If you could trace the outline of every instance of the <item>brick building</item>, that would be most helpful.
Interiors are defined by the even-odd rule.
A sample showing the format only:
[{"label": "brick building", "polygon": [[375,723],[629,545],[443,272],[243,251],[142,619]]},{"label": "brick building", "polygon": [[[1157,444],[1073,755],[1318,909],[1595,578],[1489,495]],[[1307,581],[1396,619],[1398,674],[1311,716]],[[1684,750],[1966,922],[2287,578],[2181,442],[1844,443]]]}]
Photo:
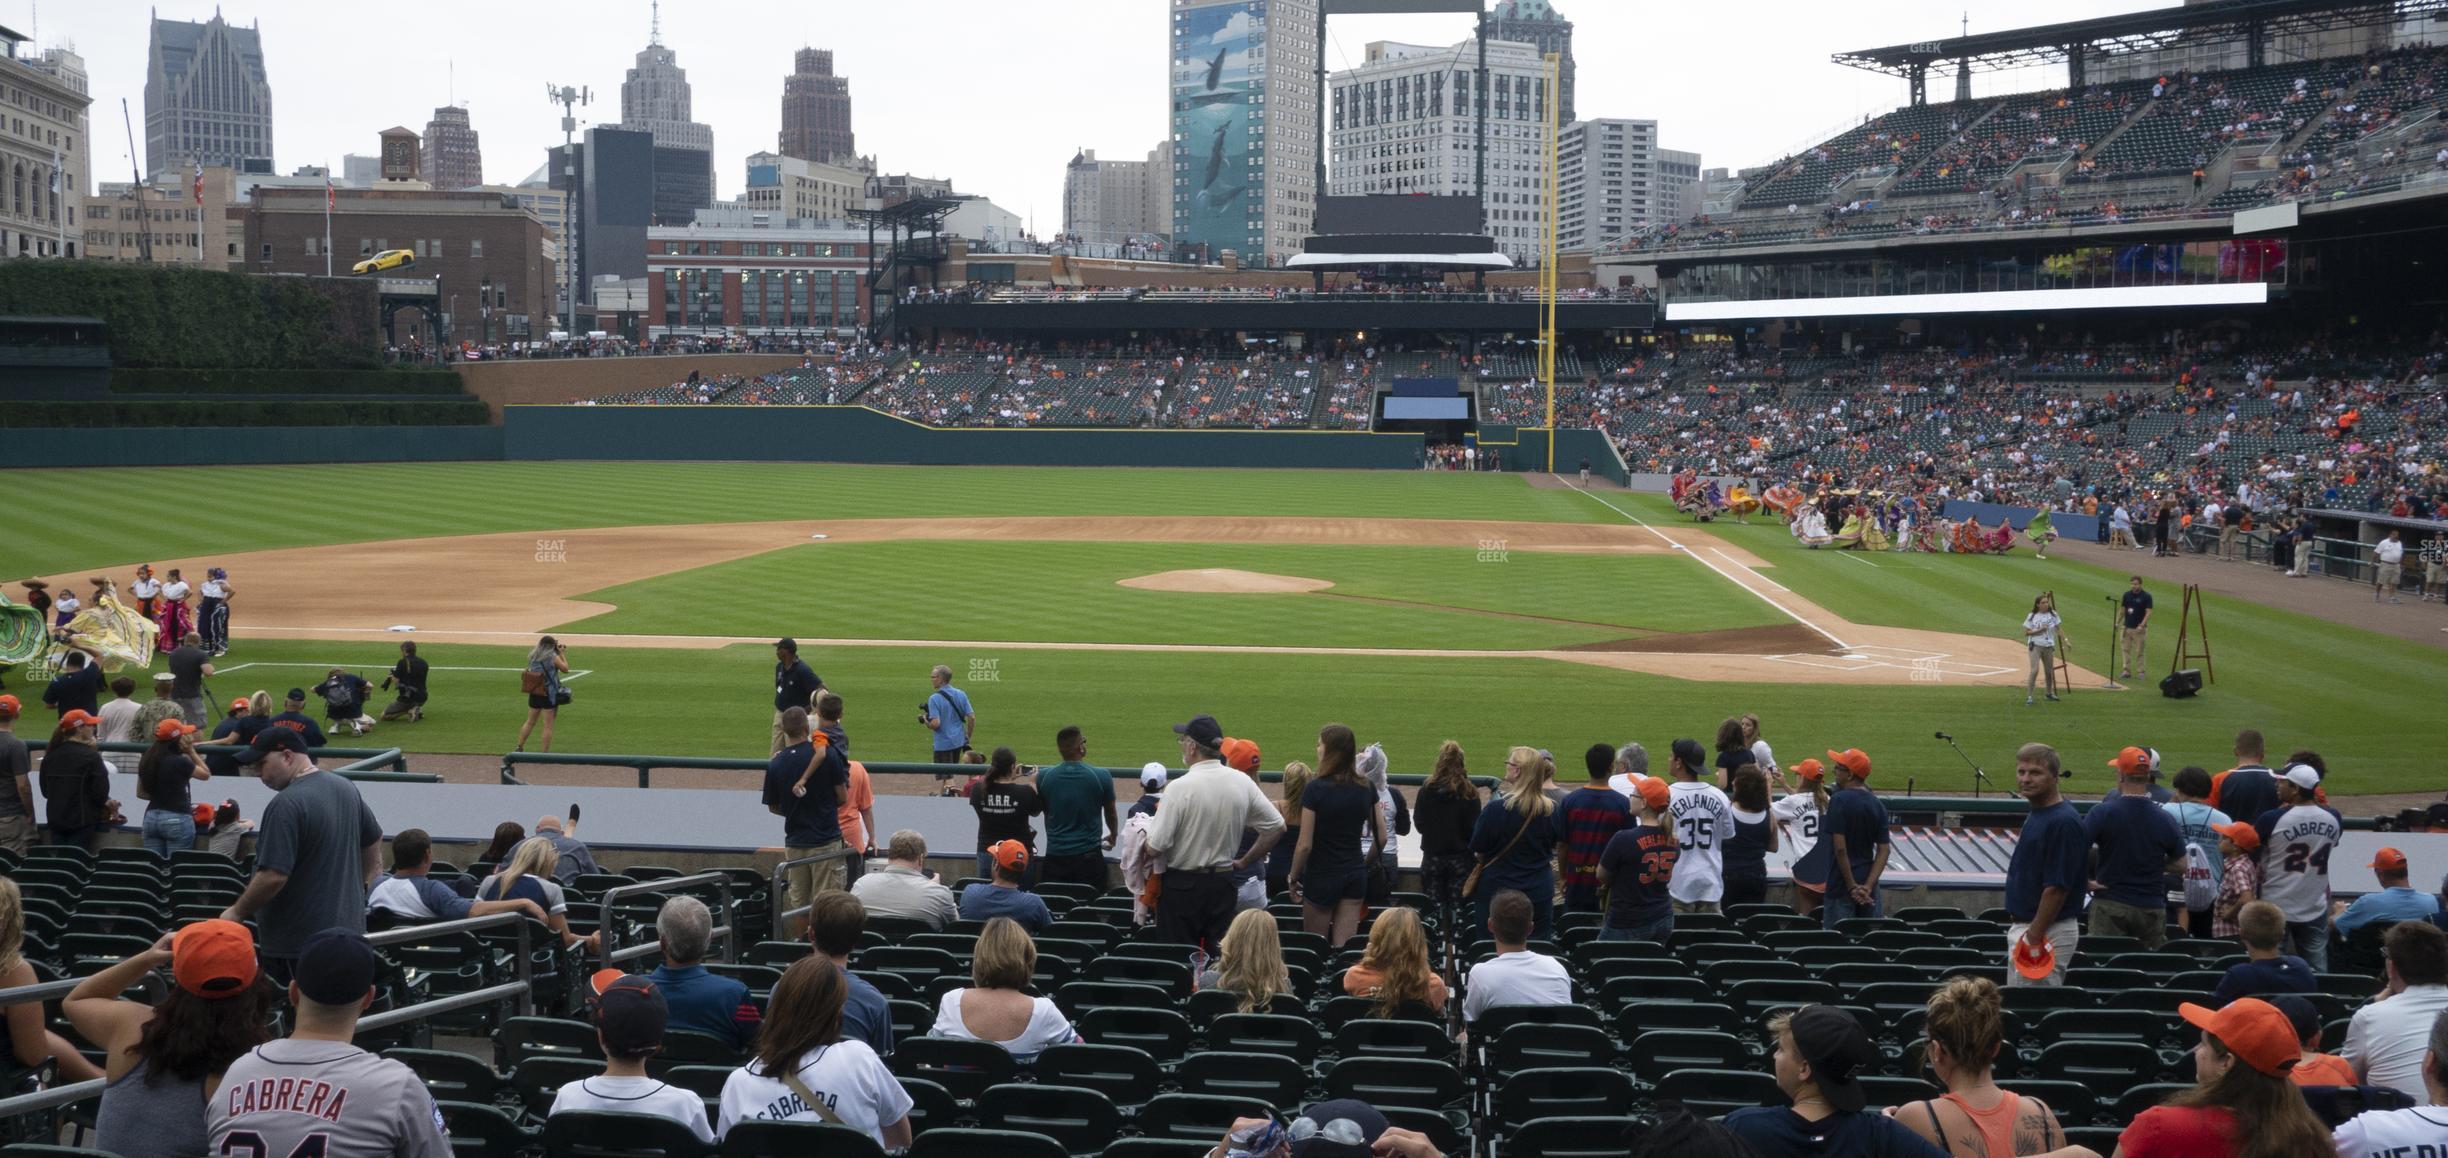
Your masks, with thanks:
[{"label": "brick building", "polygon": [[648,338],[667,334],[730,331],[746,334],[853,334],[868,322],[861,282],[868,265],[867,231],[837,223],[794,220],[752,211],[745,206],[726,206],[701,212],[695,224],[680,227],[658,226],[649,231],[647,287]]},{"label": "brick building", "polygon": [[[502,193],[411,189],[338,190],[330,222],[331,269],[344,277],[355,263],[389,248],[414,251],[417,263],[384,276],[436,281],[438,298],[458,340],[474,342],[540,338],[551,326],[555,278],[545,226],[536,214]],[[245,217],[244,268],[257,273],[321,275],[326,271],[324,190],[259,187]]]},{"label": "brick building", "polygon": [[445,190],[465,189],[483,184],[479,134],[472,127],[468,110],[460,106],[443,106],[436,108],[422,138],[421,178],[436,189]]},{"label": "brick building", "polygon": [[794,71],[784,81],[779,152],[784,156],[825,164],[850,164],[857,158],[852,118],[852,100],[846,78],[834,74],[832,51],[804,47],[794,54]]}]

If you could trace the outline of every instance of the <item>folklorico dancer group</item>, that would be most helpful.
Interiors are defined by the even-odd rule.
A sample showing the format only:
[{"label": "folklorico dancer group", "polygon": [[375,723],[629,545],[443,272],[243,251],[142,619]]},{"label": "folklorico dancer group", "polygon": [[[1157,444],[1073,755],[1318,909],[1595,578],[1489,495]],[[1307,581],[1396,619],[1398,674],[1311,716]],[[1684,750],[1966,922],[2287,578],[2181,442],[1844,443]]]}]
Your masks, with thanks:
[{"label": "folklorico dancer group", "polygon": [[22,580],[26,600],[19,604],[0,591],[0,672],[19,667],[46,669],[66,649],[84,651],[101,661],[106,671],[148,667],[157,651],[175,647],[186,634],[194,631],[212,656],[227,654],[233,585],[225,568],[210,567],[200,587],[189,584],[178,569],[170,569],[164,582],[149,564],[138,566],[124,602],[114,581],[99,575],[88,580],[92,591],[87,598],[39,579]]},{"label": "folklorico dancer group", "polygon": [[1747,522],[1747,515],[1764,509],[1784,520],[1795,539],[1807,547],[1849,550],[2003,554],[2025,541],[2045,560],[2048,546],[2058,538],[2047,510],[2036,512],[2020,532],[2003,516],[1994,528],[1982,525],[1977,517],[1956,521],[1944,517],[1937,502],[1915,495],[1822,486],[1812,494],[1782,481],[1762,490],[1751,484],[1705,479],[1688,469],[1671,477],[1670,492],[1675,508],[1704,523],[1725,514]]}]

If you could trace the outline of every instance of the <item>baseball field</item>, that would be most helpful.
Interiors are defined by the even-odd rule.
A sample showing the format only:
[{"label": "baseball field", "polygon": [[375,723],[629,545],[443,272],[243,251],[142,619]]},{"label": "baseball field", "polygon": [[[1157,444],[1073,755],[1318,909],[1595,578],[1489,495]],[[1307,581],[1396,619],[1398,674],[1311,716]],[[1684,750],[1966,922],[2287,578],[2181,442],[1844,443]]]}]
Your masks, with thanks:
[{"label": "baseball field", "polygon": [[[2162,588],[2147,681],[2108,691],[2109,597],[2125,576],[2065,559],[1804,551],[1773,521],[1694,525],[1654,496],[1537,485],[1527,476],[1411,472],[473,463],[0,471],[0,583],[130,576],[137,563],[232,572],[234,641],[211,684],[218,698],[312,684],[335,665],[378,679],[407,638],[435,668],[426,720],[380,727],[363,741],[425,754],[507,751],[525,712],[516,672],[538,634],[566,640],[575,700],[560,718],[556,751],[762,756],[770,717],[772,639],[789,634],[846,704],[854,752],[869,760],[924,760],[931,745],[915,719],[931,665],[947,664],[977,705],[980,743],[1050,761],[1053,731],[1076,722],[1107,765],[1176,758],[1167,724],[1204,711],[1261,745],[1271,766],[1310,756],[1317,725],[1338,720],[1386,746],[1398,770],[1425,771],[1439,741],[1460,740],[1477,772],[1495,772],[1512,744],[1552,748],[1569,769],[1591,742],[1707,740],[1722,717],[1756,711],[1781,760],[1861,746],[1884,790],[1969,791],[1970,769],[1931,734],[1945,730],[1999,777],[2023,741],[2051,742],[2088,773],[2128,743],[2159,747],[2169,765],[2223,768],[2236,729],[2260,727],[2277,755],[2302,745],[2324,753],[2338,794],[2437,790],[2436,753],[2448,748],[2448,651],[2214,595],[2208,602],[2218,682],[2197,700],[2168,701],[2152,688],[2174,645],[2178,591]],[[2038,591],[2053,589],[2067,618],[2074,687],[2061,702],[2025,707],[2020,620]]]}]

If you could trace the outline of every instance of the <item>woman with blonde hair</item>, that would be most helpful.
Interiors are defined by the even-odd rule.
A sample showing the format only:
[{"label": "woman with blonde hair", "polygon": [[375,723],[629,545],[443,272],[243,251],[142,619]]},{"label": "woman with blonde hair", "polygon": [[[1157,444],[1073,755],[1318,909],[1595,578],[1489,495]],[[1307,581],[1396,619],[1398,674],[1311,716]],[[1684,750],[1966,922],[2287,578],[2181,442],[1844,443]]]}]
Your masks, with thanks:
[{"label": "woman with blonde hair", "polygon": [[1214,967],[1204,971],[1196,981],[1200,990],[1214,989],[1235,994],[1240,998],[1236,1013],[1269,1013],[1277,997],[1289,995],[1292,987],[1284,961],[1279,933],[1273,916],[1263,909],[1252,909],[1237,914],[1222,941]]},{"label": "woman with blonde hair", "polygon": [[1269,854],[1266,888],[1270,897],[1284,894],[1289,889],[1291,864],[1301,831],[1300,799],[1312,777],[1311,765],[1295,761],[1286,765],[1283,771],[1279,797],[1274,803],[1277,811],[1286,824],[1286,829]]},{"label": "woman with blonde hair", "polygon": [[1999,988],[1986,977],[1956,976],[1937,989],[1927,1001],[1925,1064],[1946,1092],[1942,1096],[1891,1109],[1890,1116],[1933,1145],[1965,1158],[2015,1158],[2037,1155],[2065,1158],[2094,1153],[2086,1148],[2067,1145],[2059,1120],[2044,1102],[2000,1089],[1992,1079],[1994,1060],[2004,1042]]},{"label": "woman with blonde hair", "polygon": [[1555,890],[1554,865],[1556,847],[1562,834],[1555,804],[1549,793],[1554,780],[1553,757],[1542,751],[1524,746],[1511,749],[1498,791],[1477,818],[1469,845],[1477,864],[1462,891],[1472,905],[1472,927],[1477,936],[1487,936],[1487,909],[1496,892],[1516,888],[1532,900],[1534,915],[1532,939],[1547,939],[1553,936],[1552,901]]},{"label": "woman with blonde hair", "polygon": [[1449,995],[1443,979],[1431,968],[1424,930],[1415,911],[1404,906],[1381,912],[1371,930],[1361,962],[1345,971],[1341,984],[1346,995],[1374,997],[1373,1017],[1390,1018],[1408,1006],[1421,1005],[1442,1016]]},{"label": "woman with blonde hair", "polygon": [[[17,1066],[30,1068],[39,1065],[47,1058],[57,1059],[57,1080],[62,1083],[100,1078],[105,1075],[63,1038],[46,1030],[43,1002],[28,1001],[0,1008],[0,1032],[4,1032],[7,1057]],[[13,879],[0,876],[0,989],[34,985],[39,980],[32,966],[23,956],[24,916],[21,890]]]},{"label": "woman with blonde hair", "polygon": [[1441,746],[1428,782],[1420,788],[1413,818],[1421,841],[1423,890],[1429,895],[1444,926],[1451,928],[1461,900],[1460,887],[1475,862],[1470,849],[1470,837],[1483,806],[1481,790],[1467,773],[1464,750],[1457,741],[1445,740]]},{"label": "woman with blonde hair", "polygon": [[564,891],[552,874],[560,853],[549,837],[535,836],[520,842],[513,848],[494,874],[484,881],[477,892],[479,900],[505,900],[526,899],[534,903],[547,914],[547,923],[565,948],[582,944],[592,949],[599,945],[600,932],[579,937],[569,931]]},{"label": "woman with blonde hair", "polygon": [[1048,1047],[1079,1042],[1079,1035],[1051,998],[1027,994],[1038,955],[1030,935],[1009,917],[996,917],[988,922],[977,939],[972,966],[972,986],[948,991],[941,999],[931,1035],[983,1041],[1003,1047],[1021,1066],[1029,1065]]}]

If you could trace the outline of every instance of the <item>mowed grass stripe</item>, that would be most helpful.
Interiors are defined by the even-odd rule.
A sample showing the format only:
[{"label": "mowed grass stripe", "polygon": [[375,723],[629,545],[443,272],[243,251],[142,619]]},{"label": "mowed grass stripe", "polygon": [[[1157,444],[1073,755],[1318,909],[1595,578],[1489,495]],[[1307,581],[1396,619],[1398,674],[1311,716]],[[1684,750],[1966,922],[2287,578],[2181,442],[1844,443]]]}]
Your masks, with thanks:
[{"label": "mowed grass stripe", "polygon": [[[650,634],[780,635],[875,639],[937,639],[1401,648],[1538,649],[1671,631],[1701,631],[1771,623],[1771,609],[1683,560],[1661,555],[1618,556],[1516,552],[1490,558],[1469,547],[903,541],[807,545],[589,593],[583,597],[621,610],[561,626],[566,631]],[[1331,581],[1340,594],[1404,601],[1405,605],[1288,594],[1234,594],[1157,591],[1116,586],[1123,579],[1205,566]],[[1553,618],[1556,622],[1507,619],[1472,611]]]},{"label": "mowed grass stripe", "polygon": [[0,471],[0,505],[33,515],[0,546],[0,575],[14,576],[210,552],[520,530],[785,519],[1099,515],[1283,516],[1589,522],[1612,516],[1568,492],[1532,489],[1519,476],[1440,472],[1089,468],[933,468],[741,463],[411,463]]}]

